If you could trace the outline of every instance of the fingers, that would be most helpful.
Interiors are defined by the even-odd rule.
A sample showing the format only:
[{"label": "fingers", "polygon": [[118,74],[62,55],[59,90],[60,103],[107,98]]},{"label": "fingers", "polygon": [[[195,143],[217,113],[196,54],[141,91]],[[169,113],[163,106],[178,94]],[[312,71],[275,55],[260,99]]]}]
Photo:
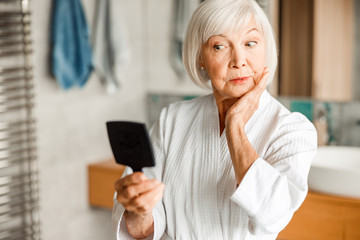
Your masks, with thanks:
[{"label": "fingers", "polygon": [[118,180],[115,184],[115,189],[117,190],[121,190],[121,188],[128,186],[132,184],[137,184],[142,182],[146,180],[147,179],[145,175],[141,172],[136,172],[132,174]]},{"label": "fingers", "polygon": [[254,79],[255,86],[238,100],[226,113],[226,125],[229,126],[233,123],[239,126],[245,126],[245,125],[254,113],[258,108],[260,99],[262,94],[266,88],[267,79],[269,78],[270,72],[268,67],[265,67],[260,78],[256,83]]},{"label": "fingers", "polygon": [[124,188],[120,191],[120,197],[124,198],[125,199],[130,199],[138,196],[152,190],[153,189],[159,185],[159,182],[155,179],[151,179],[153,180],[147,180],[143,182],[140,184],[135,184],[128,186]]},{"label": "fingers", "polygon": [[263,92],[266,88],[267,82],[268,76],[269,78],[270,72],[269,67],[265,67],[262,74],[260,78],[257,82],[252,90],[248,92],[248,96],[256,101],[258,100]]},{"label": "fingers", "polygon": [[164,189],[164,185],[163,183],[159,183],[155,188],[150,191],[149,191],[134,198],[130,201],[127,207],[129,211],[132,211],[138,214],[142,214],[151,211],[159,200],[162,198]]},{"label": "fingers", "polygon": [[270,73],[270,69],[269,67],[265,67],[263,72],[262,75],[261,80],[260,78],[259,85],[261,85],[262,87],[266,87],[268,78],[269,78]]},{"label": "fingers", "polygon": [[124,206],[127,211],[139,214],[141,213],[145,213],[152,210],[155,205],[162,197],[163,192],[164,188],[164,184],[155,179],[147,179],[143,173],[135,173],[130,175],[116,181],[115,185],[115,189],[117,193],[117,201]]},{"label": "fingers", "polygon": [[255,85],[253,89],[252,89],[243,96],[229,109],[227,113],[227,117],[233,116],[238,113],[241,113],[240,120],[238,120],[242,122],[245,124],[250,118],[256,110],[258,107],[260,98],[262,94],[266,88],[267,80],[269,76],[269,68],[265,67],[259,81],[255,82]]},{"label": "fingers", "polygon": [[267,80],[270,74],[270,70],[269,67],[265,67],[259,80],[256,84],[256,86],[260,86],[261,88],[265,88],[267,83]]}]

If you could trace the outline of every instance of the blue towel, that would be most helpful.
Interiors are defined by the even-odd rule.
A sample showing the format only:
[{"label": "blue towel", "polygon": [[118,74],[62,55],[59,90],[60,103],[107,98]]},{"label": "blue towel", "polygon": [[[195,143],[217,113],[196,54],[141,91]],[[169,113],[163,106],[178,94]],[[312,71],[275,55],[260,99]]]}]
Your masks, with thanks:
[{"label": "blue towel", "polygon": [[59,85],[66,90],[74,86],[83,87],[87,81],[92,71],[92,54],[90,42],[90,32],[87,25],[83,9],[80,0],[54,0],[53,5],[52,34],[52,71]]}]

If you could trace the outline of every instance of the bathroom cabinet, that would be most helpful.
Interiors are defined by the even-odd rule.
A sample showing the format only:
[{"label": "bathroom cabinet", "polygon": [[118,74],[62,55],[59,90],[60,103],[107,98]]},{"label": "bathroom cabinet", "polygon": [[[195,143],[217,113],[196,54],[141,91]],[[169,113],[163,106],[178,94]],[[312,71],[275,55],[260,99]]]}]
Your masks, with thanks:
[{"label": "bathroom cabinet", "polygon": [[113,198],[115,189],[114,186],[115,181],[121,177],[125,168],[126,167],[115,163],[114,159],[111,158],[106,160],[94,163],[88,165],[88,199],[90,206],[106,208],[111,209],[113,205]]},{"label": "bathroom cabinet", "polygon": [[332,196],[314,192],[309,192],[304,202],[297,212],[294,215],[291,221],[285,229],[278,235],[278,240],[360,240],[360,199],[354,199],[336,196]]}]

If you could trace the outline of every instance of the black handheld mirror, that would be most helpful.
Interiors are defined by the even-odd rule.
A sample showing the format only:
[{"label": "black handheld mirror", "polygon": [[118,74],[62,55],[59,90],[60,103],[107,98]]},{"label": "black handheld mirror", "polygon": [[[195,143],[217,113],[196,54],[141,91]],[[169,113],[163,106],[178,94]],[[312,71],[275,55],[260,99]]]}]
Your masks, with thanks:
[{"label": "black handheld mirror", "polygon": [[133,122],[117,121],[112,121],[106,123],[110,143],[115,159],[118,164],[126,165],[132,168],[134,172],[138,171],[142,171],[142,167],[151,167],[155,166],[155,161],[152,147],[151,143],[145,124]]}]

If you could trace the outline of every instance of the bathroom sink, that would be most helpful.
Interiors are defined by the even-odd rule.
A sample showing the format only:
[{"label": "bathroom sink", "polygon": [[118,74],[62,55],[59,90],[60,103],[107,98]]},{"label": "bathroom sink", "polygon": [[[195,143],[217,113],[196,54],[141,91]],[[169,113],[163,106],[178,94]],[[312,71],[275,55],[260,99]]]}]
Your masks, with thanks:
[{"label": "bathroom sink", "polygon": [[325,146],[323,147],[319,147],[317,154],[311,165],[308,182],[310,190],[330,194],[354,198],[360,198],[360,147],[329,146]]}]

